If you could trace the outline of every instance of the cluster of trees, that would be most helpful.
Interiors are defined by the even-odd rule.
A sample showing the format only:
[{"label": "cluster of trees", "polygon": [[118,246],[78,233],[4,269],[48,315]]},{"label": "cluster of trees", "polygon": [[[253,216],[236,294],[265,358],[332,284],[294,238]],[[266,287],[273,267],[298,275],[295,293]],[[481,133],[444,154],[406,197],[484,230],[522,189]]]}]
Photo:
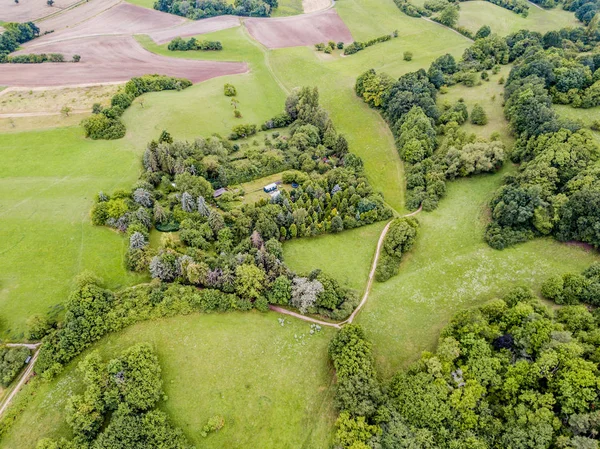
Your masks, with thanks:
[{"label": "cluster of trees", "polygon": [[[11,56],[6,56],[3,61],[5,63],[12,63],[29,64],[34,63],[57,62],[66,62],[64,55],[60,53],[51,53],[47,54],[43,53],[41,54],[27,54]],[[75,61],[75,59],[72,60],[75,62],[79,62],[80,58]]]},{"label": "cluster of trees", "polygon": [[386,385],[378,385],[373,368],[370,345],[361,329],[355,326],[344,327],[331,343],[330,353],[338,378],[337,404],[340,414],[337,423],[337,445],[342,448],[455,448],[524,447],[597,448],[599,412],[595,410],[599,398],[600,374],[598,367],[600,348],[599,315],[590,313],[584,306],[567,306],[555,312],[548,309],[529,291],[519,288],[481,307],[458,313],[443,331],[436,352],[424,352],[420,360],[406,370],[398,373]]},{"label": "cluster of trees", "polygon": [[318,51],[322,51],[327,54],[331,54],[336,48],[340,50],[344,50],[344,42],[338,42],[337,44],[333,41],[329,41],[326,46],[326,44],[325,43],[321,43],[315,44],[315,49]]},{"label": "cluster of trees", "polygon": [[27,359],[30,355],[30,350],[25,347],[14,347],[2,346],[0,349],[0,385],[6,388],[16,377],[24,366]]},{"label": "cluster of trees", "polygon": [[40,32],[39,28],[32,22],[20,23],[11,22],[3,24],[4,32],[0,36],[0,62],[6,62],[6,58],[8,54],[18,49],[19,45],[38,37]]},{"label": "cluster of trees", "polygon": [[574,12],[575,16],[578,20],[582,22],[586,25],[590,24],[600,9],[600,3],[596,0],[568,0],[563,3],[563,9]]},{"label": "cluster of trees", "polygon": [[92,139],[96,140],[100,139],[107,140],[119,139],[125,136],[126,130],[125,126],[120,118],[124,112],[132,103],[135,98],[148,92],[156,92],[166,90],[182,90],[192,85],[190,80],[159,75],[145,75],[141,77],[136,77],[127,82],[124,87],[112,97],[110,107],[102,109],[99,105],[94,107],[92,116],[82,121],[86,136]]},{"label": "cluster of trees", "polygon": [[344,55],[349,55],[354,54],[366,48],[374,45],[379,43],[386,42],[390,40],[394,37],[398,37],[398,32],[397,30],[390,34],[384,35],[370,40],[365,42],[355,41],[349,45],[345,47],[344,51]]},{"label": "cluster of trees", "polygon": [[[471,32],[461,27],[455,27],[458,20],[459,2],[468,0],[426,0],[423,7],[415,5],[407,0],[394,0],[397,7],[406,14],[412,17],[427,17],[432,16],[432,19],[449,27],[457,29],[460,33],[472,38]],[[486,0],[492,3],[526,17],[528,16],[529,5],[523,0]],[[554,0],[545,0],[549,2]]]},{"label": "cluster of trees", "polygon": [[[261,161],[262,169],[288,167],[294,169],[282,173],[283,181],[297,186],[292,191],[283,190],[270,200],[229,208],[219,201],[220,211],[216,207],[213,190],[240,181],[240,166],[229,160],[230,153],[235,154],[235,145],[218,138],[198,139],[194,142],[174,142],[168,133],[163,132],[159,140],[150,143],[143,157],[144,173],[139,183],[130,191],[118,191],[110,195],[99,193],[92,211],[92,222],[97,225],[108,225],[126,234],[130,240],[126,266],[135,271],[149,271],[154,279],[216,289],[226,294],[236,294],[250,308],[266,309],[269,303],[290,304],[305,312],[318,313],[338,319],[346,318],[356,305],[356,295],[322,273],[316,272],[305,278],[298,277],[282,263],[281,240],[337,232],[390,218],[392,214],[380,194],[375,193],[362,173],[362,161],[349,152],[345,138],[336,131],[327,113],[320,107],[318,90],[305,88],[293,92],[286,102],[285,114],[292,123],[289,138],[283,139],[271,151],[281,155],[277,164],[269,164],[266,158]],[[163,231],[179,231],[180,243],[167,239],[157,251],[149,246],[149,231],[153,228]]]},{"label": "cluster of trees", "polygon": [[542,286],[542,295],[546,298],[554,301],[558,304],[576,305],[583,302],[595,306],[600,305],[600,263],[594,263],[582,273],[568,273],[552,276],[545,281]]},{"label": "cluster of trees", "polygon": [[[581,75],[592,72],[588,66],[573,64],[563,67],[553,65],[556,58],[562,60],[562,50],[544,51],[532,46],[512,69],[505,88],[505,114],[510,123],[512,130],[518,138],[511,156],[514,162],[521,163],[518,173],[506,177],[504,184],[491,201],[492,221],[486,232],[486,239],[491,246],[498,249],[542,235],[552,235],[562,241],[577,240],[596,246],[600,245],[600,234],[596,230],[600,221],[600,174],[596,166],[600,151],[598,144],[588,131],[579,129],[580,125],[559,119],[552,107],[552,96],[549,90],[567,90],[581,79]],[[582,61],[593,64],[594,54],[583,56]]]},{"label": "cluster of trees", "polygon": [[177,37],[168,44],[168,49],[171,51],[188,51],[192,50],[211,51],[219,51],[223,49],[221,41],[200,41],[193,37],[186,41],[186,40],[180,37]]},{"label": "cluster of trees", "polygon": [[157,409],[158,400],[163,396],[161,370],[157,356],[149,344],[138,344],[127,349],[117,358],[104,362],[97,351],[90,353],[77,367],[85,385],[85,390],[80,394],[72,395],[68,400],[66,408],[66,420],[72,432],[73,440],[61,440],[41,439],[35,449],[73,449],[77,448],[104,449],[141,449],[145,448],[182,449],[192,449],[180,428],[175,427],[170,423],[166,414]]},{"label": "cluster of trees", "polygon": [[154,4],[154,9],[165,12],[182,16],[194,20],[222,15],[232,15],[258,17],[269,17],[274,9],[278,7],[278,0],[236,0],[232,3],[222,0],[157,0]]},{"label": "cluster of trees", "polygon": [[411,17],[425,17],[431,14],[428,9],[419,6],[408,0],[393,0],[396,5],[402,12]]},{"label": "cluster of trees", "polygon": [[403,254],[410,250],[416,239],[419,225],[417,219],[412,217],[403,217],[392,221],[385,237],[380,256],[376,269],[376,280],[380,282],[384,282],[397,274],[399,269],[400,262]]},{"label": "cluster of trees", "polygon": [[[445,191],[445,181],[456,177],[497,170],[503,164],[504,152],[502,144],[496,141],[489,142],[477,141],[474,135],[468,135],[458,128],[468,119],[468,112],[464,103],[460,102],[455,105],[449,105],[440,111],[436,103],[438,88],[445,83],[447,78],[458,71],[458,65],[451,55],[445,55],[435,60],[428,72],[421,70],[404,75],[396,81],[386,74],[379,74],[372,69],[358,77],[355,88],[357,95],[363,98],[372,107],[379,108],[391,127],[400,156],[407,164],[407,207],[414,210],[422,205],[425,210],[434,210]],[[445,136],[439,144],[438,134]]]}]

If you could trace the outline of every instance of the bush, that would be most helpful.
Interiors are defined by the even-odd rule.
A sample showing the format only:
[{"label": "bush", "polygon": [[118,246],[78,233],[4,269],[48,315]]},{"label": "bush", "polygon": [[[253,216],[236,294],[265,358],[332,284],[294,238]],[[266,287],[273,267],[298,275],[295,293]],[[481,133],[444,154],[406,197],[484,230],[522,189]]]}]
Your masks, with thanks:
[{"label": "bush", "polygon": [[473,109],[471,113],[471,123],[482,126],[487,124],[488,122],[487,116],[483,108],[478,104],[476,104]]},{"label": "bush", "polygon": [[231,84],[228,83],[224,85],[224,95],[230,97],[235,96],[237,95],[237,91],[235,87]]},{"label": "bush", "polygon": [[253,124],[242,124],[236,126],[232,128],[232,132],[229,137],[230,140],[236,140],[249,137],[257,133],[257,126]]},{"label": "bush", "polygon": [[341,41],[337,43],[337,49],[341,50],[344,49],[344,42],[341,42]]},{"label": "bush", "polygon": [[96,140],[102,139],[105,140],[112,140],[119,139],[125,136],[126,132],[125,124],[119,119],[110,119],[103,114],[96,114],[82,121],[82,124],[84,128],[86,137]]},{"label": "bush", "polygon": [[403,59],[406,61],[411,61],[413,58],[413,53],[409,51],[405,51],[403,55]]}]

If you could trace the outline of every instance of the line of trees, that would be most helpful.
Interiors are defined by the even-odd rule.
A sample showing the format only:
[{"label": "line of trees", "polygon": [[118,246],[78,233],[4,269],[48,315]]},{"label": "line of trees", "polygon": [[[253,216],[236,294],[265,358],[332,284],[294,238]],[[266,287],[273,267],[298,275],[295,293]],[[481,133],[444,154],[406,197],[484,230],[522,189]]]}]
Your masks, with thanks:
[{"label": "line of trees", "polygon": [[189,51],[193,50],[208,51],[219,51],[223,49],[221,41],[200,41],[193,37],[186,41],[186,40],[180,37],[177,37],[168,44],[168,49],[171,51]]},{"label": "line of trees", "polygon": [[269,17],[274,9],[278,8],[278,0],[235,0],[232,4],[223,0],[157,0],[154,4],[154,9],[165,12],[185,17],[194,20],[222,15],[232,15],[256,17]]},{"label": "line of trees", "polygon": [[349,55],[354,54],[376,44],[389,41],[393,38],[398,37],[398,31],[395,31],[391,34],[389,34],[378,37],[365,42],[355,41],[345,47],[344,51],[344,55]]},{"label": "line of trees", "polygon": [[600,412],[596,411],[600,384],[598,324],[600,316],[581,306],[568,306],[554,312],[546,308],[528,289],[516,288],[501,299],[496,299],[479,308],[457,313],[442,333],[435,352],[424,352],[418,362],[396,374],[389,382],[378,383],[372,361],[371,346],[360,326],[345,326],[331,342],[329,353],[337,375],[336,405],[340,413],[336,426],[336,445],[343,449],[364,449],[431,448],[552,447],[569,449],[597,447]]},{"label": "line of trees", "polygon": [[141,77],[136,77],[127,82],[124,87],[111,98],[111,106],[103,109],[99,104],[94,106],[92,116],[82,121],[86,136],[94,140],[110,140],[119,139],[125,136],[126,128],[124,124],[120,118],[126,109],[131,105],[135,98],[149,92],[157,92],[167,90],[182,90],[192,85],[191,81],[186,79],[157,75],[145,75]]},{"label": "line of trees", "polygon": [[33,22],[19,23],[12,22],[3,24],[4,32],[0,36],[0,63],[4,62],[9,53],[16,51],[19,47],[20,44],[27,42],[39,36],[40,30]]},{"label": "line of trees", "polygon": [[416,239],[419,225],[417,219],[413,217],[402,217],[392,221],[385,237],[380,256],[376,269],[376,280],[383,283],[398,273],[402,255],[411,249]]}]

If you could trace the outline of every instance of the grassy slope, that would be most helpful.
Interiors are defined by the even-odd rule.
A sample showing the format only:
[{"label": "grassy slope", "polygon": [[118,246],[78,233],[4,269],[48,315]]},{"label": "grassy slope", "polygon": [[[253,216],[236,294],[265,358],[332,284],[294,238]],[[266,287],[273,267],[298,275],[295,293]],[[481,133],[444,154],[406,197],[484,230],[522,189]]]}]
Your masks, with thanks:
[{"label": "grassy slope", "polygon": [[522,29],[527,29],[544,33],[551,30],[557,30],[564,27],[573,27],[579,25],[572,12],[564,11],[560,7],[549,10],[543,10],[530,3],[529,16],[525,18],[506,9],[485,1],[470,1],[460,3],[460,12],[458,24],[474,32],[484,25],[489,25],[494,33],[504,36]]},{"label": "grassy slope", "polygon": [[[286,95],[279,87],[264,63],[264,56],[259,46],[249,39],[242,26],[218,32],[202,35],[202,39],[221,41],[225,49],[219,52],[202,52],[198,51],[178,52],[169,51],[166,44],[158,46],[145,36],[138,37],[141,44],[150,51],[166,56],[191,59],[237,61],[249,62],[250,72],[246,74],[221,77],[206,81],[187,89],[185,95],[180,95],[176,92],[170,92],[145,95],[143,109],[137,102],[126,112],[125,117],[130,134],[135,139],[140,139],[144,136],[158,136],[163,129],[167,129],[174,137],[189,139],[199,136],[208,136],[215,132],[227,136],[232,127],[241,123],[262,123],[282,110]],[[230,98],[223,95],[223,86],[226,82],[234,84],[237,90],[238,108],[244,116],[239,120],[234,117]]]},{"label": "grassy slope", "polygon": [[325,235],[314,238],[307,238],[292,240],[285,243],[284,248],[284,255],[286,263],[294,270],[299,273],[306,273],[319,267],[325,272],[333,276],[344,284],[362,293],[365,287],[372,261],[380,234],[385,225],[384,221],[375,224],[337,234]]},{"label": "grassy slope", "polygon": [[[326,329],[311,336],[308,323],[288,319],[283,327],[277,321],[278,315],[253,312],[179,317],[140,324],[109,337],[96,346],[106,359],[137,342],[150,342],[157,350],[163,371],[164,389],[168,399],[160,405],[198,448],[278,448],[289,447],[313,449],[328,447],[330,430],[335,415],[331,407],[332,387],[332,372],[327,363],[327,346],[333,331]],[[0,448],[34,448],[36,440],[45,436],[55,437],[69,434],[64,419],[65,398],[80,389],[80,382],[73,369],[75,361],[60,378],[43,388],[1,443]],[[206,438],[200,436],[201,427],[215,414],[223,415],[227,422],[223,430]]]},{"label": "grassy slope", "polygon": [[106,280],[111,287],[139,282],[143,278],[126,273],[122,263],[125,246],[124,240],[108,229],[92,227],[88,215],[94,193],[98,191],[130,186],[138,176],[139,155],[129,146],[118,142],[87,142],[78,127],[54,130],[0,135],[0,154],[3,162],[0,168],[0,327],[4,335],[11,335],[18,338],[26,320],[32,313],[45,313],[50,306],[65,299],[69,289],[69,280],[83,269],[92,269]]},{"label": "grassy slope", "polygon": [[[372,67],[385,71],[396,77],[404,73],[426,66],[438,56],[446,52],[460,55],[468,43],[464,38],[423,20],[410,18],[401,13],[391,0],[346,0],[335,5],[339,14],[349,27],[355,39],[362,40],[388,33],[396,29],[400,30],[400,37],[392,41],[377,45],[350,57],[340,57],[339,52],[331,56],[318,53],[309,48],[284,49],[271,52],[271,64],[276,74],[289,89],[305,85],[318,85],[323,105],[330,113],[337,128],[347,136],[352,151],[363,158],[367,176],[376,190],[382,191],[387,202],[397,210],[403,210],[404,173],[389,129],[377,111],[369,109],[354,93],[353,88],[357,76]],[[412,50],[416,57],[409,63],[401,59],[404,50]]]},{"label": "grassy slope", "polygon": [[490,176],[481,176],[449,183],[447,196],[436,211],[418,216],[422,226],[417,243],[403,261],[399,275],[386,283],[375,285],[370,300],[358,321],[365,326],[375,345],[376,358],[381,372],[388,375],[418,357],[421,351],[433,349],[440,330],[457,310],[479,304],[501,294],[513,285],[526,285],[537,291],[548,276],[568,271],[581,271],[597,258],[597,253],[559,243],[551,239],[540,239],[502,251],[492,250],[482,239],[487,216],[486,205],[494,191],[501,183],[501,174]]}]

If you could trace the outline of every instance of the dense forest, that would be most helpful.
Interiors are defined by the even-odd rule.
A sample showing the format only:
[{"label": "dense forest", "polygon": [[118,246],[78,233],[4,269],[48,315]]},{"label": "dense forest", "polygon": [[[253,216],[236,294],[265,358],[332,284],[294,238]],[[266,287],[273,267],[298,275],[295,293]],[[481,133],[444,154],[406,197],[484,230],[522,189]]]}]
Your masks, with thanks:
[{"label": "dense forest", "polygon": [[345,326],[331,342],[329,352],[336,370],[337,382],[336,403],[341,413],[338,419],[336,438],[340,448],[365,449],[432,448],[541,448],[552,447],[569,449],[596,448],[600,417],[595,408],[598,402],[600,338],[597,313],[592,314],[584,306],[568,306],[554,312],[548,309],[529,291],[520,288],[479,308],[458,313],[442,332],[436,352],[424,352],[420,360],[384,384],[378,382],[372,359],[371,345],[360,326]]}]

